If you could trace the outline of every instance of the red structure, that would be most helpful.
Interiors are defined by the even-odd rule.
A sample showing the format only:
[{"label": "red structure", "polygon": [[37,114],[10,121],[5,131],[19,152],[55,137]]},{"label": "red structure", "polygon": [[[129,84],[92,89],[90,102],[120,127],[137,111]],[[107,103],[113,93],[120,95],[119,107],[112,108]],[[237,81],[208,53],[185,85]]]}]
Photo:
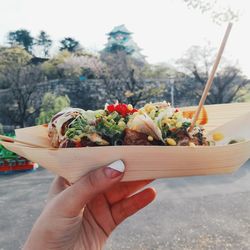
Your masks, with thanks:
[{"label": "red structure", "polygon": [[21,157],[14,153],[10,151],[9,151],[2,146],[0,144],[0,174],[9,174],[17,172],[26,171],[32,170],[37,168],[38,165],[35,163],[31,162],[28,160],[22,157]]}]

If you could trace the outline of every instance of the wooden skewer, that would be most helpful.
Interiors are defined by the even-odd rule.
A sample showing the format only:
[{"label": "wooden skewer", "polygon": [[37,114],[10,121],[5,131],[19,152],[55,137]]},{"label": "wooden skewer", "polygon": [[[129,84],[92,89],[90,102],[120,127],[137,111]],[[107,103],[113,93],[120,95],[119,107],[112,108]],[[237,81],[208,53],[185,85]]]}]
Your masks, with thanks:
[{"label": "wooden skewer", "polygon": [[190,126],[189,131],[190,132],[192,131],[195,125],[198,118],[203,105],[204,105],[205,101],[210,89],[213,82],[214,77],[217,69],[227,41],[233,24],[231,23],[229,23],[226,30],[225,34],[218,52],[216,59],[209,77],[204,89],[203,93],[201,98],[197,109]]},{"label": "wooden skewer", "polygon": [[1,139],[8,142],[13,142],[13,143],[15,142],[23,144],[29,146],[40,148],[47,148],[46,146],[32,143],[20,140],[10,137],[2,135],[0,135],[0,139]]}]

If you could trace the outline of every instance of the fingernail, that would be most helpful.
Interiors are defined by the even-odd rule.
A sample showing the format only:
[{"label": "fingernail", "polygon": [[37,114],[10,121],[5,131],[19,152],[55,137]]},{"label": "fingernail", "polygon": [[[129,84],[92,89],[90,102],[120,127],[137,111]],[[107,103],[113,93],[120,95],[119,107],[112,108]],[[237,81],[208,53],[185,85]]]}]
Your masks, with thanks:
[{"label": "fingernail", "polygon": [[117,161],[116,161],[112,163],[106,167],[105,167],[104,171],[106,176],[109,178],[115,178],[119,176],[123,173],[125,169],[125,165],[124,165],[123,161],[119,160]]}]

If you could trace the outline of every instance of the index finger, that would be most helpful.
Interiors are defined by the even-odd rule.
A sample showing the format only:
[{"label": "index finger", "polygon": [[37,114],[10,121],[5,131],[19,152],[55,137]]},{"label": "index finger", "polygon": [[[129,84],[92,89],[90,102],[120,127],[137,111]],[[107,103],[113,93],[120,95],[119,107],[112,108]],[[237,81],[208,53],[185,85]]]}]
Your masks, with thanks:
[{"label": "index finger", "polygon": [[105,196],[108,201],[111,205],[120,201],[130,196],[144,187],[153,181],[155,181],[153,179],[151,180],[132,181],[130,182],[121,182],[115,185],[110,189],[105,192]]},{"label": "index finger", "polygon": [[70,186],[70,183],[64,178],[60,176],[56,176],[53,181],[50,187],[48,194],[48,201],[50,200],[58,194],[60,193],[68,187]]}]

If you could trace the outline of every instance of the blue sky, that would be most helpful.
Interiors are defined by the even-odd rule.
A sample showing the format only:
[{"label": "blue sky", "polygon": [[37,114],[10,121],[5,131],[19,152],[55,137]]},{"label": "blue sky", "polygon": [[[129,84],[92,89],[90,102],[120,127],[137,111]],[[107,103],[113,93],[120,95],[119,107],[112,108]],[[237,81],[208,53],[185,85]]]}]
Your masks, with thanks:
[{"label": "blue sky", "polygon": [[[83,46],[87,48],[97,50],[102,49],[107,39],[106,35],[115,25],[125,24],[129,30],[133,31],[133,38],[142,49],[143,54],[147,56],[148,61],[152,63],[163,62],[170,62],[182,56],[185,51],[192,45],[204,45],[209,41],[213,46],[218,47],[220,43],[227,24],[216,25],[207,14],[201,14],[198,10],[194,10],[187,7],[183,0],[149,0],[145,1],[139,0],[128,0],[124,1],[118,0],[93,0],[89,1],[85,0],[73,0],[69,1],[63,0],[1,0],[0,17],[0,44],[6,43],[6,35],[8,31],[24,28],[29,30],[33,36],[36,36],[40,30],[44,30],[51,36],[54,41],[58,41],[66,36],[71,36],[80,41]],[[231,3],[234,8],[238,8],[241,14],[240,19],[234,26],[226,48],[225,55],[234,62],[238,62],[246,75],[250,76],[250,65],[248,58],[250,54],[250,38],[249,31],[250,17],[245,10],[250,9],[250,3],[246,0],[219,0],[220,3]]]}]

